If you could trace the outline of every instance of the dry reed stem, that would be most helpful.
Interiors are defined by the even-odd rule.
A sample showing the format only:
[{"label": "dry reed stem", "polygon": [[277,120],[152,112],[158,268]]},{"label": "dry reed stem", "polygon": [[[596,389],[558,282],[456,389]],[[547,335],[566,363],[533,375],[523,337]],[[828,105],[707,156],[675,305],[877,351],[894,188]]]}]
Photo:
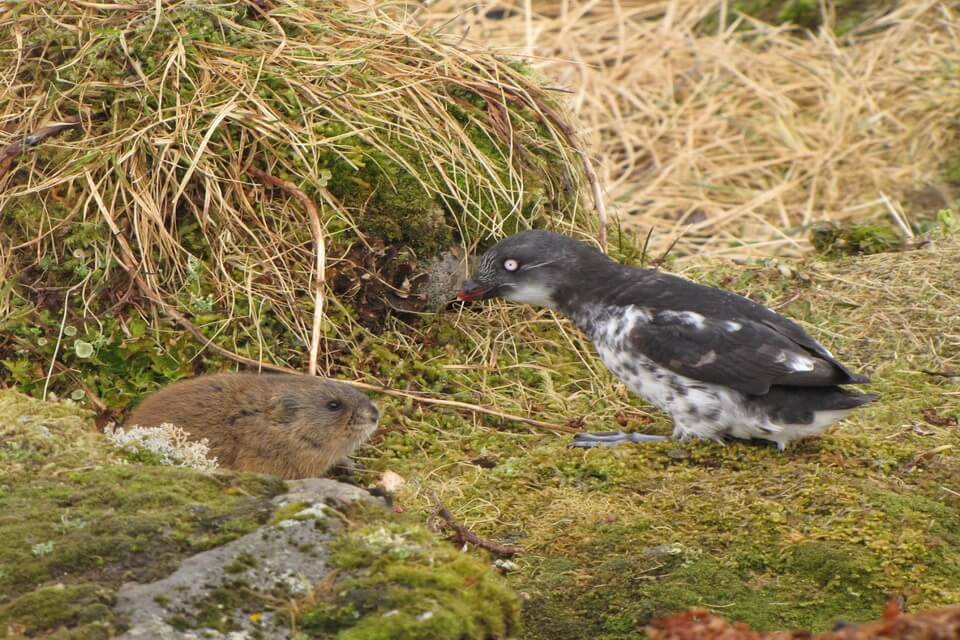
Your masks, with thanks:
[{"label": "dry reed stem", "polygon": [[323,226],[317,208],[310,198],[300,189],[288,181],[270,175],[255,167],[249,167],[248,172],[262,182],[280,188],[298,200],[308,214],[314,238],[315,262],[315,276],[313,280],[314,292],[314,311],[309,354],[308,375],[315,376],[317,372],[320,340],[324,309],[324,296],[326,257]]}]

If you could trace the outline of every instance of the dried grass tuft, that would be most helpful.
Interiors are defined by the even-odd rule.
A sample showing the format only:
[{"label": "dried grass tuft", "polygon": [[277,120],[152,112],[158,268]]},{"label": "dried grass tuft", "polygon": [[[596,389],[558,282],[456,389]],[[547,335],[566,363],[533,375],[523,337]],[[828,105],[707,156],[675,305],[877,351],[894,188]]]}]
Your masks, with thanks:
[{"label": "dried grass tuft", "polygon": [[[577,189],[586,173],[575,136],[552,97],[518,67],[488,53],[463,51],[454,41],[412,22],[408,14],[378,3],[299,1],[210,3],[200,0],[182,0],[154,5],[111,5],[70,2],[11,5],[0,16],[0,204],[14,241],[0,245],[0,270],[22,273],[39,265],[77,261],[75,282],[37,282],[46,291],[78,286],[88,315],[100,313],[104,288],[118,288],[117,263],[132,275],[142,295],[188,314],[213,338],[232,334],[246,356],[297,369],[305,363],[300,351],[279,352],[258,330],[266,313],[310,350],[312,372],[323,334],[321,371],[330,372],[336,354],[351,353],[366,332],[346,305],[324,290],[324,272],[350,266],[349,245],[373,242],[363,202],[345,203],[336,193],[365,188],[362,168],[373,165],[383,168],[381,191],[395,191],[395,199],[421,197],[426,224],[454,227],[449,239],[467,245],[536,223],[587,234],[597,227]],[[89,245],[76,247],[79,229],[89,229]],[[400,232],[415,237],[418,232],[402,226],[419,222],[403,219]]]}]

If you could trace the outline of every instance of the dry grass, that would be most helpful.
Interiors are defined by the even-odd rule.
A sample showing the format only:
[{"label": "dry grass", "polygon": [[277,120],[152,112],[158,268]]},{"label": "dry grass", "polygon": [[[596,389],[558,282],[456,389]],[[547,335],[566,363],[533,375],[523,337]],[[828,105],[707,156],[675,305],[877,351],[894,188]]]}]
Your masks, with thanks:
[{"label": "dry grass", "polygon": [[[678,252],[735,256],[796,253],[806,249],[805,227],[819,220],[863,220],[889,216],[891,206],[915,217],[933,212],[944,199],[940,177],[941,164],[958,142],[956,119],[960,106],[960,16],[955,2],[903,0],[892,14],[869,19],[840,38],[827,28],[804,34],[741,17],[723,2],[640,0],[606,2],[506,0],[494,1],[436,0],[420,16],[428,24],[442,23],[467,34],[468,42],[507,54],[523,56],[557,85],[567,89],[584,138],[597,163],[611,209],[628,227],[655,228],[654,246],[664,247],[681,233]],[[705,17],[720,10],[719,26],[704,34]],[[488,9],[500,7],[513,11],[499,19],[485,18]]]},{"label": "dry grass", "polygon": [[[322,323],[313,284],[322,280],[321,235],[337,248],[327,263],[335,271],[345,260],[345,245],[368,240],[357,206],[349,207],[332,194],[330,165],[348,167],[338,186],[360,179],[362,166],[391,164],[384,174],[398,181],[409,175],[441,219],[443,203],[460,239],[470,247],[481,238],[501,236],[509,225],[528,226],[548,208],[554,225],[568,230],[596,228],[576,194],[582,164],[558,106],[528,76],[490,54],[467,51],[375,3],[319,3],[282,0],[265,5],[184,0],[164,4],[160,13],[126,6],[63,2],[51,7],[21,3],[0,14],[0,211],[9,212],[11,242],[0,249],[0,270],[22,271],[41,262],[76,262],[75,279],[90,317],[120,255],[125,268],[136,268],[150,290],[199,316],[226,309],[228,316],[205,321],[208,335],[232,334],[239,323],[245,341],[257,345],[245,355],[301,368],[299,353],[277,353],[259,330],[267,313],[304,345],[314,344],[322,324],[326,357],[320,369],[330,371],[332,353],[350,352],[364,331],[333,297],[327,306],[337,321]],[[92,230],[89,242],[69,252],[64,247],[85,224]],[[300,193],[261,189],[259,181],[282,185],[284,176],[296,182]],[[315,228],[308,201],[315,201],[325,229]],[[317,307],[312,322],[306,306]]]}]

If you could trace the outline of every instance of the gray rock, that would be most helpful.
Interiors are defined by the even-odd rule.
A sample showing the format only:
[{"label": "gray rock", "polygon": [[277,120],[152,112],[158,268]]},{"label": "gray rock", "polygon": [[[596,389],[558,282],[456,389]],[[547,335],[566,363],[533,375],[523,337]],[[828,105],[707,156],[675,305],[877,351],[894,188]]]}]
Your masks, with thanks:
[{"label": "gray rock", "polygon": [[[118,591],[115,614],[130,626],[120,638],[129,639],[185,640],[202,639],[243,640],[254,637],[266,639],[288,640],[291,632],[270,611],[224,606],[221,602],[225,594],[262,594],[273,597],[295,597],[305,594],[329,573],[327,545],[342,531],[343,523],[339,518],[330,514],[330,503],[345,505],[359,501],[382,502],[361,488],[327,479],[306,479],[287,482],[289,491],[274,498],[277,508],[296,503],[306,503],[306,507],[290,518],[262,528],[225,545],[187,558],[172,575],[150,584],[126,583]],[[222,607],[218,626],[231,631],[223,632],[213,629],[180,630],[206,612],[204,619],[209,619],[211,610],[216,617],[218,607]],[[250,613],[261,614],[255,622]]]}]

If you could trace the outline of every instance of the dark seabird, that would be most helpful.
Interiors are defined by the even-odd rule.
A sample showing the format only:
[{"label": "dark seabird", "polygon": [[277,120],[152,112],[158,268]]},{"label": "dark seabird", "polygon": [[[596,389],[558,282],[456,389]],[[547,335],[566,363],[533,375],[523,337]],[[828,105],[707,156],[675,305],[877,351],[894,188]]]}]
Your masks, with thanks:
[{"label": "dark seabird", "polygon": [[[604,364],[635,393],[672,416],[674,438],[701,437],[721,442],[728,437],[772,441],[782,450],[790,441],[816,435],[857,407],[874,400],[878,396],[850,391],[838,385],[868,383],[868,377],[851,372],[797,324],[768,308],[731,292],[702,285],[674,275],[621,265],[588,244],[547,231],[525,231],[504,239],[481,256],[477,269],[457,297],[465,301],[497,297],[554,309],[569,317],[592,340]],[[664,436],[619,433],[577,435],[575,446],[589,446],[668,439]]]}]

